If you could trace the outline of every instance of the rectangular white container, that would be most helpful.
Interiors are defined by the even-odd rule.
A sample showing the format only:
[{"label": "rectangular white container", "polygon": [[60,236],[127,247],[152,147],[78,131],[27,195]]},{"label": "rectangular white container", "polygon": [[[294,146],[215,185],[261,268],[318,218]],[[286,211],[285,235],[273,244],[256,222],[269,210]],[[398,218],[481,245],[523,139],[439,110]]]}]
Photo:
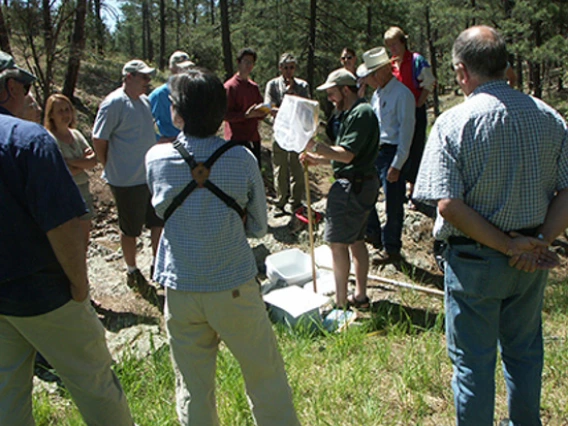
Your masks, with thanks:
[{"label": "rectangular white container", "polygon": [[307,254],[296,248],[275,253],[267,256],[265,260],[266,270],[266,274],[270,281],[274,283],[279,279],[283,280],[289,285],[302,285],[311,279],[312,272],[311,257]]}]

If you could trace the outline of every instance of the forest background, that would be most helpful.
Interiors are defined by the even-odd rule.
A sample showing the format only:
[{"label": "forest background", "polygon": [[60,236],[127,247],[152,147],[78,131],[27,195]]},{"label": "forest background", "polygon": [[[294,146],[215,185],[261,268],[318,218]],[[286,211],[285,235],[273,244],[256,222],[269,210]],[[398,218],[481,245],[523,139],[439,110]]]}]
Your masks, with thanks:
[{"label": "forest background", "polygon": [[[539,97],[551,97],[563,91],[568,74],[568,2],[563,0],[232,0],[32,0],[2,0],[0,19],[0,49],[17,54],[38,77],[36,88],[41,102],[56,90],[74,99],[81,63],[100,65],[110,58],[122,63],[133,58],[144,59],[167,74],[167,59],[177,49],[187,51],[196,63],[215,72],[224,80],[234,73],[236,51],[245,46],[255,47],[259,58],[252,76],[262,88],[268,80],[278,75],[278,58],[282,52],[293,52],[299,60],[296,76],[306,79],[312,89],[323,82],[330,71],[340,66],[339,57],[343,46],[353,47],[360,58],[365,50],[382,45],[384,30],[393,25],[401,26],[409,35],[410,50],[421,52],[429,60],[439,83],[431,100],[435,115],[440,112],[439,97],[456,87],[450,66],[451,46],[459,32],[474,24],[490,24],[507,38],[511,64],[517,73],[521,90]],[[116,67],[116,83],[120,83],[120,67]],[[83,89],[88,90],[90,80],[86,79]],[[83,73],[93,73],[93,68],[86,68]]]}]

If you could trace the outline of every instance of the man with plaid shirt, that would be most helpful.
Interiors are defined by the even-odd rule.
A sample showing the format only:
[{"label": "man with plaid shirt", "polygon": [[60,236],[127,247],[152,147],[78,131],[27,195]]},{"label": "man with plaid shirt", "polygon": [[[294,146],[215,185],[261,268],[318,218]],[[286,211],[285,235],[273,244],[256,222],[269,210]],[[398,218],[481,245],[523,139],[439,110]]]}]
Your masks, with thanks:
[{"label": "man with plaid shirt", "polygon": [[458,425],[493,425],[496,353],[499,344],[508,394],[509,419],[501,423],[508,425],[541,425],[539,410],[543,356],[541,313],[547,270],[557,264],[557,257],[546,248],[568,225],[568,133],[566,124],[559,114],[543,102],[510,88],[504,77],[507,54],[504,40],[492,27],[480,26],[466,29],[454,42],[452,59],[457,81],[467,97],[466,101],[441,115],[432,129],[421,165],[414,198],[437,205],[438,213],[433,236],[448,243],[445,252],[446,329],[448,352],[454,367],[453,387]]}]

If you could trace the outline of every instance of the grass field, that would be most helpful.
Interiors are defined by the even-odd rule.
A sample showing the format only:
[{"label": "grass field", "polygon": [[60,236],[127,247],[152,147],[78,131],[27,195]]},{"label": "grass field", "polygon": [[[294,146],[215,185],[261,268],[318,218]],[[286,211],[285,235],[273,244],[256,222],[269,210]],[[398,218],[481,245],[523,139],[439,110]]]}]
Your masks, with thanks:
[{"label": "grass field", "polygon": [[[369,425],[454,425],[452,394],[450,386],[451,366],[446,354],[442,314],[435,311],[423,313],[430,321],[416,321],[415,308],[407,304],[417,299],[413,293],[401,293],[398,303],[384,303],[357,327],[351,327],[347,332],[315,335],[276,326],[281,351],[285,360],[299,418],[303,425]],[[165,348],[142,360],[130,358],[115,367],[127,394],[135,420],[141,426],[176,425],[173,373],[169,358],[169,350]],[[546,355],[542,403],[543,425],[568,425],[568,393],[566,388],[568,365],[567,319],[568,295],[567,282],[549,283],[543,312]],[[238,364],[226,348],[222,348],[218,360],[218,407],[221,424],[238,426],[253,425]],[[42,391],[34,395],[34,412],[38,425],[83,425],[74,405],[64,391],[54,395]],[[506,395],[501,371],[497,368],[496,422],[506,416]]]}]

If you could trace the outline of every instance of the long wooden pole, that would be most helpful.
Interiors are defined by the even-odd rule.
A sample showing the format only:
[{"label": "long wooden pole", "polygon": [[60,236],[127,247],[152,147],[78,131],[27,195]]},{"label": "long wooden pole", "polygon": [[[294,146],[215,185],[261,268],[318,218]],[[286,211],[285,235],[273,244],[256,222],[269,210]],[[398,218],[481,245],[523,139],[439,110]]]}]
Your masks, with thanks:
[{"label": "long wooden pole", "polygon": [[316,266],[314,248],[313,216],[312,214],[310,189],[309,178],[308,166],[305,162],[304,167],[304,171],[305,187],[307,207],[308,224],[309,228],[309,237],[310,251],[312,266],[312,273],[313,289],[314,293],[317,293],[316,272]]},{"label": "long wooden pole", "polygon": [[[444,292],[440,290],[426,287],[414,284],[407,283],[386,278],[381,277],[376,275],[368,275],[368,279],[371,280],[385,283],[390,285],[409,289],[422,292],[432,295],[444,297]],[[333,270],[333,268],[324,265],[320,265],[320,268],[324,269]],[[356,275],[350,272],[349,276],[354,276]]]}]

